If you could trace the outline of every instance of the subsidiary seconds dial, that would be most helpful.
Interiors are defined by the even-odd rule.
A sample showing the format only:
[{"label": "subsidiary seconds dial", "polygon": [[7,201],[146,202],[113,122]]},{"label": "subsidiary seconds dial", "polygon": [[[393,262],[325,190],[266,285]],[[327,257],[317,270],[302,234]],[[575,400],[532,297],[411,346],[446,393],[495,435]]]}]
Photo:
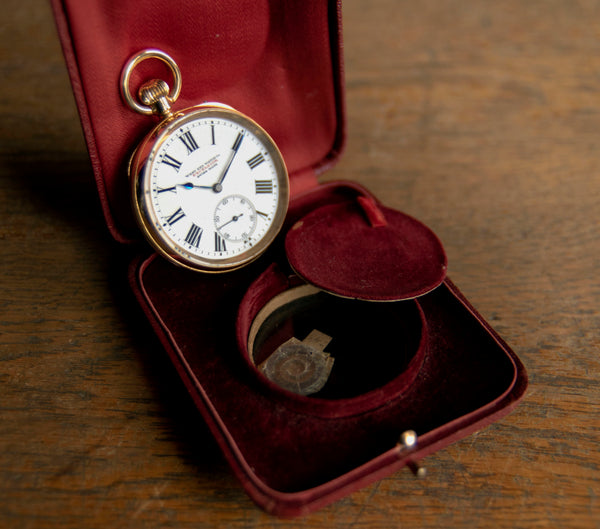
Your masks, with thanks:
[{"label": "subsidiary seconds dial", "polygon": [[212,105],[202,105],[189,110],[160,125],[151,139],[137,151],[132,162],[134,178],[134,208],[140,225],[155,248],[175,263],[200,271],[226,271],[244,265],[257,257],[267,248],[279,231],[286,213],[289,194],[287,172],[280,153],[269,135],[248,117],[228,107]]},{"label": "subsidiary seconds dial", "polygon": [[[245,197],[238,195],[231,195],[221,200],[216,208],[214,218],[216,232],[221,236],[224,241],[229,241],[236,242],[248,240],[254,232],[257,224],[257,213],[251,201]],[[262,217],[267,214],[261,212]]]}]

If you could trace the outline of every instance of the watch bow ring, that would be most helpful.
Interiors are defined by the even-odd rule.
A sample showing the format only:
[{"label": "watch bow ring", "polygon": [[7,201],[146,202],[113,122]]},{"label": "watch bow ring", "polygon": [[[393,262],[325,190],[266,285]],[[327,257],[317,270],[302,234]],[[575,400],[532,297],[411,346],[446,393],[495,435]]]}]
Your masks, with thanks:
[{"label": "watch bow ring", "polygon": [[[121,75],[121,93],[127,105],[137,113],[158,115],[161,120],[140,143],[130,160],[129,172],[134,213],[141,231],[156,250],[172,262],[189,269],[205,272],[222,272],[239,268],[259,257],[270,245],[280,230],[286,215],[289,197],[288,175],[281,153],[268,133],[249,117],[223,103],[206,103],[180,110],[172,110],[181,90],[181,73],[175,61],[162,50],[147,49],[133,56],[126,64]],[[162,79],[152,79],[139,86],[137,101],[130,93],[131,73],[139,63],[148,59],[158,59],[168,66],[173,76],[173,88]]]}]

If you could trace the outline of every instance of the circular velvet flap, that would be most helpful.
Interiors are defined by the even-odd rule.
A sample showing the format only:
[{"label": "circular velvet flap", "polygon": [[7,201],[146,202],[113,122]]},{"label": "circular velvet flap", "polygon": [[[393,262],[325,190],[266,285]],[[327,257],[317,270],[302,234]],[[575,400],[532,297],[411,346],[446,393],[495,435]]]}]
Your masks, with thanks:
[{"label": "circular velvet flap", "polygon": [[436,288],[445,279],[447,266],[446,256],[440,241],[432,231],[414,218],[395,210],[383,207],[370,198],[360,197],[357,201],[324,206],[313,211],[297,222],[288,232],[285,243],[288,260],[293,269],[306,281],[330,293],[345,297],[373,301],[394,301],[415,298]]}]

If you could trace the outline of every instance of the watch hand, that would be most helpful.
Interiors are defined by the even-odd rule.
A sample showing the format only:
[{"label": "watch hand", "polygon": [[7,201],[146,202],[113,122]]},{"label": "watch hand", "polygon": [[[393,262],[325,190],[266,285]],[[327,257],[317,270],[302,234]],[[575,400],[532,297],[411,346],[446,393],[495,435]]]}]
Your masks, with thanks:
[{"label": "watch hand", "polygon": [[213,190],[218,193],[218,192],[222,191],[222,184],[233,161],[238,151],[240,146],[243,139],[243,134],[239,133],[232,147],[232,152],[226,164],[217,181],[213,186]]},{"label": "watch hand", "polygon": [[216,229],[220,230],[232,222],[237,222],[242,215],[243,217],[243,213],[239,214],[241,215],[234,215],[231,220],[228,221]]},{"label": "watch hand", "polygon": [[206,186],[196,185],[189,182],[187,182],[183,184],[177,184],[177,186],[182,187],[186,189],[191,189],[195,188],[204,189],[213,189],[213,186]]}]

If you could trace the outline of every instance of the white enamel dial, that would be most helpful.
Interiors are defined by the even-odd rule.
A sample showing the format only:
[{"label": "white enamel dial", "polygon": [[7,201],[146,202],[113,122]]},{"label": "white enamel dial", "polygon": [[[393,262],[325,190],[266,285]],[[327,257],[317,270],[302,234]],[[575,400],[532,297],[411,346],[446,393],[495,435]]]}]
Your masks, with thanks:
[{"label": "white enamel dial", "polygon": [[238,267],[252,260],[262,253],[278,232],[285,216],[288,200],[288,186],[287,173],[279,152],[269,136],[257,124],[234,110],[217,107],[197,107],[196,109],[172,121],[160,132],[145,161],[140,166],[135,192],[138,218],[154,246],[178,264],[205,271],[222,271]]}]

